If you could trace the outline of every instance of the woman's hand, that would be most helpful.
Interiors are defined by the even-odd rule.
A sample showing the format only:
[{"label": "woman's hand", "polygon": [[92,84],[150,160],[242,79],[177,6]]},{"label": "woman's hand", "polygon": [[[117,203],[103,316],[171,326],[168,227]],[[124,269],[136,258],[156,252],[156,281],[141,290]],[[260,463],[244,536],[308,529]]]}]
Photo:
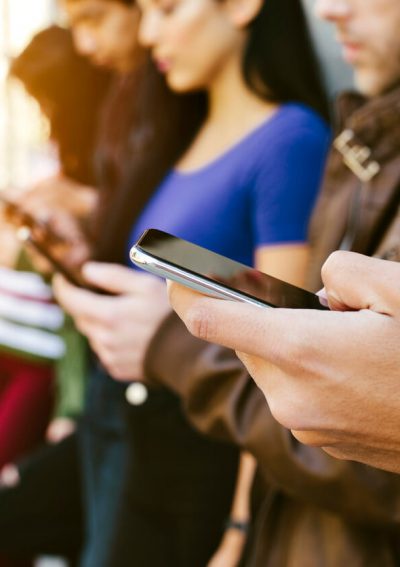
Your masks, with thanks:
[{"label": "woman's hand", "polygon": [[52,444],[56,444],[60,442],[65,438],[72,434],[76,429],[76,421],[73,419],[65,417],[59,417],[53,419],[49,424],[46,431],[46,438],[47,442]]},{"label": "woman's hand", "polygon": [[[72,267],[80,265],[89,258],[89,245],[87,241],[87,231],[83,229],[83,224],[93,211],[97,201],[97,191],[93,188],[81,185],[65,177],[57,175],[41,182],[31,189],[16,195],[12,191],[4,195],[10,204],[4,206],[5,217],[11,225],[18,227],[25,225],[26,221],[24,217],[25,213],[37,221],[32,227],[28,221],[33,238],[40,244],[49,251],[51,255]],[[34,248],[28,247],[33,263],[38,270],[44,273],[51,273],[54,269]]]},{"label": "woman's hand", "polygon": [[245,533],[235,529],[226,530],[219,547],[207,565],[207,567],[237,567],[240,561],[246,542],[247,537]]},{"label": "woman's hand", "polygon": [[168,302],[165,283],[151,275],[140,273],[126,267],[112,264],[92,263],[85,264],[82,272],[85,279],[91,284],[104,290],[119,295],[113,296],[105,296],[73,286],[60,276],[56,276],[54,289],[56,297],[65,310],[72,315],[79,330],[87,336],[92,347],[111,376],[118,380],[127,381],[144,379],[143,365],[147,349],[156,330],[170,309]]},{"label": "woman's hand", "polygon": [[57,209],[65,211],[77,218],[84,218],[90,214],[96,205],[98,197],[98,192],[95,188],[81,184],[61,174],[58,174],[40,181],[32,187],[16,194],[14,189],[6,192],[5,196],[29,212],[34,215],[39,215],[44,211],[50,211]]}]

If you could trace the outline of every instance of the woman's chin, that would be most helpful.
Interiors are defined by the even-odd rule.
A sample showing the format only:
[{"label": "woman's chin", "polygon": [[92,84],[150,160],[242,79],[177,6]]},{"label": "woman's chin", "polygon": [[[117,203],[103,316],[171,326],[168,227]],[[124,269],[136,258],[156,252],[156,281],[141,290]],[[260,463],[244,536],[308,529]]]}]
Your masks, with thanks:
[{"label": "woman's chin", "polygon": [[166,74],[166,81],[170,89],[178,93],[183,93],[195,91],[203,89],[194,81],[189,79],[181,74],[171,72]]}]

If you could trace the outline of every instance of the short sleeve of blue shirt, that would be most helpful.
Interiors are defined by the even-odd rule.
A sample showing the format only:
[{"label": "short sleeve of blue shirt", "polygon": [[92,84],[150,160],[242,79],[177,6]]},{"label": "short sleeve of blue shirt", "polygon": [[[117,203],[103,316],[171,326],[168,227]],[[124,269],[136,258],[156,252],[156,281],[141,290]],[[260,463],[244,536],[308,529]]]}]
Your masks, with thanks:
[{"label": "short sleeve of blue shirt", "polygon": [[191,172],[170,171],[153,195],[132,229],[129,245],[147,228],[157,228],[248,265],[253,265],[255,248],[265,245],[272,245],[306,241],[309,218],[318,192],[330,138],[329,130],[321,118],[311,108],[298,104],[283,104],[277,112],[222,155],[198,170]]},{"label": "short sleeve of blue shirt", "polygon": [[323,171],[329,138],[326,127],[317,115],[298,105],[290,105],[285,114],[276,117],[276,122],[285,121],[287,126],[275,124],[273,139],[269,141],[268,151],[264,153],[264,161],[260,165],[252,189],[252,214],[253,240],[256,246],[303,242],[307,240],[308,223],[315,201]]}]

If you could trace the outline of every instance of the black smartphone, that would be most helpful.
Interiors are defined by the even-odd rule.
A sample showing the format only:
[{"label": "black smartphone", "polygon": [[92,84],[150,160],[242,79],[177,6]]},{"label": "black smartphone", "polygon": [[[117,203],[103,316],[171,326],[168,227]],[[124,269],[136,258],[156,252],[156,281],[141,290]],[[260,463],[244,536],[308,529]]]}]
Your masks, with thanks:
[{"label": "black smartphone", "polygon": [[130,258],[136,265],[158,276],[176,281],[203,293],[214,297],[250,303],[264,307],[273,307],[303,309],[315,309],[324,310],[328,309],[321,301],[317,295],[268,275],[245,265],[159,230],[151,229],[145,231],[130,251]]},{"label": "black smartphone", "polygon": [[68,242],[67,238],[54,231],[48,223],[38,218],[24,210],[21,206],[0,194],[0,202],[3,203],[7,220],[17,228],[26,227],[40,235],[50,244],[67,244]]},{"label": "black smartphone", "polygon": [[20,231],[20,239],[30,245],[48,261],[54,269],[54,271],[62,275],[72,284],[100,295],[111,296],[116,295],[113,293],[89,284],[84,278],[79,268],[73,268],[60,260],[51,251],[51,249],[46,247],[44,243],[34,237],[34,236],[27,227],[26,229]]},{"label": "black smartphone", "polygon": [[52,246],[59,245],[66,245],[70,244],[67,238],[55,232],[46,222],[39,219],[24,210],[16,203],[0,195],[0,200],[6,208],[6,215],[8,214],[10,222],[14,224],[18,230],[18,236],[20,240],[29,244],[48,261],[55,271],[63,275],[68,281],[74,285],[94,292],[103,295],[114,295],[112,293],[88,284],[83,277],[79,268],[74,268],[61,261],[52,251]]},{"label": "black smartphone", "polygon": [[88,284],[85,281],[78,269],[73,269],[60,261],[43,243],[34,237],[29,228],[25,228],[27,229],[21,230],[19,234],[21,241],[28,243],[31,246],[42,256],[48,261],[55,271],[61,274],[72,284],[79,287],[89,288]]}]

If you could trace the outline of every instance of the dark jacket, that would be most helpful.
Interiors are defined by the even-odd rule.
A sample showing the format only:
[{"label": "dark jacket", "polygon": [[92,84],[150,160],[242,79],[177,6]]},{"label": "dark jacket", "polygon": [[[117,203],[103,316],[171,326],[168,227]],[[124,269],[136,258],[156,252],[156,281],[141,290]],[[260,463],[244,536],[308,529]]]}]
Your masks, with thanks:
[{"label": "dark jacket", "polygon": [[314,212],[310,230],[313,247],[313,263],[310,275],[310,286],[314,288],[320,286],[320,272],[321,266],[329,254],[340,247],[364,254],[393,259],[399,259],[393,248],[400,245],[399,207],[400,203],[400,87],[383,96],[367,102],[359,96],[350,94],[342,96],[338,105],[341,132],[335,141],[329,160],[324,186]]},{"label": "dark jacket", "polygon": [[[248,565],[259,567],[292,567],[393,566],[400,562],[399,544],[400,534],[400,476],[353,462],[335,460],[319,449],[302,445],[272,417],[263,395],[254,384],[232,351],[205,343],[190,336],[176,316],[172,315],[163,323],[148,353],[145,372],[150,380],[167,385],[181,396],[188,415],[198,429],[217,438],[226,439],[251,452],[257,459],[263,487],[263,497],[259,501]],[[312,223],[315,246],[314,264],[310,278],[312,287],[318,287],[321,264],[330,253],[341,246],[364,253],[393,256],[400,243],[400,227],[397,200],[400,178],[400,91],[395,91],[368,103],[353,95],[341,100],[341,108],[350,109],[351,118],[343,119],[345,134],[337,139],[328,164],[328,174]]]}]

